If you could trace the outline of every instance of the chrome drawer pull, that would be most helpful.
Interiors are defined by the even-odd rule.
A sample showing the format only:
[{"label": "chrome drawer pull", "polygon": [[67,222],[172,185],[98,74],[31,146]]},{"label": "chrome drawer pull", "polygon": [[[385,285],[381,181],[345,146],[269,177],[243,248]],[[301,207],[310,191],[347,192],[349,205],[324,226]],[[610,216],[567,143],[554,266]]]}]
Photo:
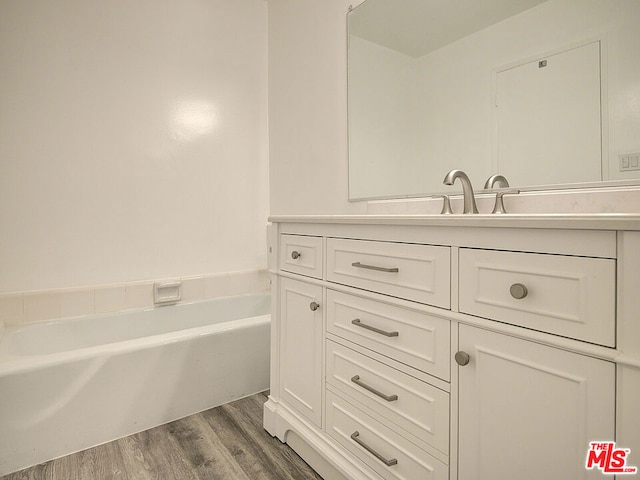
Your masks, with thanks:
[{"label": "chrome drawer pull", "polygon": [[354,325],[374,332],[388,337],[396,337],[400,334],[396,331],[388,332],[369,325],[361,323],[361,319],[355,319],[350,322]]},{"label": "chrome drawer pull", "polygon": [[398,398],[398,396],[394,394],[392,395],[387,395],[370,386],[366,384],[361,381],[359,375],[356,375],[351,378],[351,382],[352,382],[370,392],[378,396],[388,402],[396,401]]},{"label": "chrome drawer pull", "polygon": [[361,440],[358,438],[360,434],[357,430],[351,434],[350,438],[372,455],[382,462],[387,466],[392,466],[398,463],[397,459],[392,459],[388,460],[381,455],[372,448],[367,445]]},{"label": "chrome drawer pull", "polygon": [[354,267],[367,269],[384,272],[391,273],[398,273],[400,269],[396,268],[389,268],[369,265],[363,264],[359,262],[353,262],[351,265]]}]

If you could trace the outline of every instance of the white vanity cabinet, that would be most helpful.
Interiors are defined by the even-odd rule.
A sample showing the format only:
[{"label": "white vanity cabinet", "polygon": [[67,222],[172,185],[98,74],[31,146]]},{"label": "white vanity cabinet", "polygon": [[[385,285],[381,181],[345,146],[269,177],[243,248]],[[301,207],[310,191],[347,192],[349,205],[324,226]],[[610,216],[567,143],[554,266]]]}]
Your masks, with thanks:
[{"label": "white vanity cabinet", "polygon": [[616,223],[602,218],[531,219],[475,215],[450,217],[274,217],[271,232],[273,282],[271,392],[264,413],[264,428],[293,447],[326,479],[441,480],[577,479],[600,478],[600,470],[586,470],[585,463],[590,441],[617,441],[632,451],[629,465],[640,464],[640,417],[633,398],[640,390],[640,300],[626,288],[640,288],[640,281],[634,274],[640,267],[640,216]]}]

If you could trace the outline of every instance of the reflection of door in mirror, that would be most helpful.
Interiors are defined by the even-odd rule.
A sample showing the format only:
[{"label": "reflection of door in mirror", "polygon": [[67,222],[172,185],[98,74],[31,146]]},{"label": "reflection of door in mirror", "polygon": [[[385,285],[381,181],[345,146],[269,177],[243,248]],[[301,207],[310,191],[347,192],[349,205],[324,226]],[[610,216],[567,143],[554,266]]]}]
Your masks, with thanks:
[{"label": "reflection of door in mirror", "polygon": [[608,176],[608,171],[602,172],[601,85],[600,40],[500,70],[495,74],[496,108],[495,120],[496,144],[494,168],[516,185],[544,185],[551,177],[555,183],[592,182],[603,180],[602,173]]},{"label": "reflection of door in mirror", "polygon": [[[640,184],[640,56],[640,0],[366,0],[348,13],[349,37],[348,79],[349,151],[349,194],[351,199],[416,196],[455,192],[441,184],[445,174],[452,169],[465,170],[477,191],[491,174],[505,174],[513,188],[526,189],[574,188],[582,186],[613,185],[600,180],[630,185]],[[496,110],[496,92],[501,102]]]}]

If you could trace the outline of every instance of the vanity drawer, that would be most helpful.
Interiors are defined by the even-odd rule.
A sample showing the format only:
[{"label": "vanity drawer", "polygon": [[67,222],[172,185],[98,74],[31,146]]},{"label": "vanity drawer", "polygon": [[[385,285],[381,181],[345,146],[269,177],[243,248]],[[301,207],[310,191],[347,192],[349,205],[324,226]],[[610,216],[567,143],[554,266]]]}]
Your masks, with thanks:
[{"label": "vanity drawer", "polygon": [[446,455],[449,448],[449,394],[437,388],[330,340],[327,340],[326,373],[327,383],[353,398],[358,405],[363,405],[387,419],[416,437],[418,442],[425,442]]},{"label": "vanity drawer", "polygon": [[614,259],[592,258],[488,250],[460,249],[459,266],[459,307],[462,312],[550,333],[611,347],[615,346],[615,320],[616,264]]},{"label": "vanity drawer", "polygon": [[450,248],[439,246],[373,241],[327,238],[327,280],[335,282],[444,308],[450,308]]},{"label": "vanity drawer", "polygon": [[326,312],[327,332],[334,334],[424,372],[448,381],[450,366],[450,320],[417,311],[327,289]]},{"label": "vanity drawer", "polygon": [[322,279],[323,275],[323,237],[282,234],[280,238],[280,258],[279,265],[281,270],[299,274],[315,278]]},{"label": "vanity drawer", "polygon": [[445,463],[430,455],[385,425],[354,407],[348,402],[327,389],[326,396],[327,421],[326,428],[328,434],[349,451],[385,479],[392,480],[408,479],[435,480],[446,480],[448,476],[448,468]]}]

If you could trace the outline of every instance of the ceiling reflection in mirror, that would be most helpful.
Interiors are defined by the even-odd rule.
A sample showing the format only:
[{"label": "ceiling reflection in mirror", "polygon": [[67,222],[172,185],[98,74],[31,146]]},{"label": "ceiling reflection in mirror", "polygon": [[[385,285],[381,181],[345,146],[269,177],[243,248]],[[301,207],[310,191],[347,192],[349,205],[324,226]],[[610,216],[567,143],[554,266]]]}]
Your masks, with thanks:
[{"label": "ceiling reflection in mirror", "polygon": [[351,199],[408,197],[451,191],[441,183],[447,171],[460,168],[469,175],[475,189],[482,189],[488,177],[496,173],[506,176],[512,187],[534,188],[639,182],[640,137],[640,0],[366,0],[348,13],[349,45],[348,85],[349,103],[349,190]]}]

